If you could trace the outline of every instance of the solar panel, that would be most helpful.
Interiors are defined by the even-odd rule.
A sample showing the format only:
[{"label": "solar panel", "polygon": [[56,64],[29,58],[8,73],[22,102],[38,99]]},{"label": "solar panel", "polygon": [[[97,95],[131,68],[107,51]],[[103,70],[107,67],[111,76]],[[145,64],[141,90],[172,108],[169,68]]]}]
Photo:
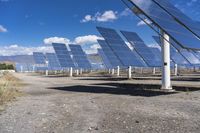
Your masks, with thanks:
[{"label": "solar panel", "polygon": [[98,49],[98,53],[101,58],[103,62],[105,67],[108,69],[113,68],[109,60],[108,59],[108,58],[105,54],[102,49]]},{"label": "solar panel", "polygon": [[102,49],[104,53],[108,59],[108,60],[110,63],[112,67],[117,67],[118,66],[122,67],[123,66],[119,59],[118,58],[114,53],[107,43],[103,40],[97,40]]},{"label": "solar panel", "polygon": [[75,67],[75,66],[70,55],[68,50],[67,49],[66,45],[65,44],[57,43],[53,43],[52,45],[54,49],[58,60],[61,67],[64,68]]},{"label": "solar panel", "polygon": [[46,57],[48,61],[48,69],[51,70],[61,70],[61,68],[58,60],[55,53],[46,53]]},{"label": "solar panel", "polygon": [[45,59],[46,61],[44,54],[40,52],[33,52],[33,57],[36,65],[37,64],[46,64]]},{"label": "solar panel", "polygon": [[[134,32],[121,31],[121,32],[129,42],[134,48],[138,54],[142,57],[146,64],[151,67],[156,67],[161,66],[162,62],[161,63],[161,58],[162,56],[159,57],[159,55],[155,55],[157,56],[153,55],[157,53],[153,53],[140,37]],[[156,56],[158,57],[160,58],[156,58]]]},{"label": "solar panel", "polygon": [[117,57],[119,58],[123,65],[124,66],[128,67],[129,66],[134,66],[143,67],[144,65],[141,59],[138,59],[137,57],[130,49],[125,43],[115,30],[107,28],[99,27],[97,27],[97,28],[100,33],[104,38],[106,42],[110,47]]},{"label": "solar panel", "polygon": [[[177,64],[180,65],[189,66],[190,64],[186,59],[186,58],[181,55],[176,49],[176,48],[171,45],[170,46],[170,56],[173,61]],[[157,36],[153,36],[154,40],[162,47],[162,45],[159,37]]]},{"label": "solar panel", "polygon": [[200,28],[197,22],[193,21],[192,19],[187,16],[177,8],[168,1],[166,0],[152,0],[157,4],[172,16],[181,24],[188,29],[193,33],[200,38]]},{"label": "solar panel", "polygon": [[[141,13],[143,14],[141,15],[145,15],[146,18],[140,16],[141,20],[142,18],[144,22],[147,17],[150,21],[152,21],[154,25],[155,25],[160,29],[161,29],[173,39],[176,43],[185,48],[194,49],[200,49],[199,42],[200,44],[200,40],[193,34],[188,30],[181,25],[176,21],[174,20],[175,19],[160,7],[153,1],[151,0],[122,0],[127,3],[128,2],[134,7],[130,9],[133,9],[134,13],[136,13],[138,16],[142,14],[138,14]],[[160,33],[155,27],[151,26],[152,28],[160,34]]]},{"label": "solar panel", "polygon": [[69,45],[69,46],[71,50],[71,52],[73,56],[73,58],[76,63],[78,68],[89,69],[91,69],[91,65],[88,59],[87,58],[86,54],[85,53],[81,47],[80,45]]}]

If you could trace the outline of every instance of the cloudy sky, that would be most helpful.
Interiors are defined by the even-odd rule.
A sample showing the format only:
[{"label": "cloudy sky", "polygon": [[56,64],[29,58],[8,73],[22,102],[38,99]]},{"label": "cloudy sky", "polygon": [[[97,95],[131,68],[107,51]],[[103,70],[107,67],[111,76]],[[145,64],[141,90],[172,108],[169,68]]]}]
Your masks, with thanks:
[{"label": "cloudy sky", "polygon": [[[83,0],[85,1],[77,0],[0,0],[0,17],[1,15],[0,24],[0,55],[30,54],[34,51],[44,52],[53,50],[49,47],[52,42],[57,42],[69,44],[70,43],[75,43],[81,45],[87,53],[94,53],[99,46],[96,41],[100,36],[96,29],[96,26],[103,26],[117,29],[118,30],[125,30],[137,32],[145,41],[149,46],[155,43],[151,37],[151,36],[155,34],[151,29],[141,23],[126,7],[120,0]],[[200,21],[200,0],[171,0],[171,2],[189,16],[195,20]]]}]

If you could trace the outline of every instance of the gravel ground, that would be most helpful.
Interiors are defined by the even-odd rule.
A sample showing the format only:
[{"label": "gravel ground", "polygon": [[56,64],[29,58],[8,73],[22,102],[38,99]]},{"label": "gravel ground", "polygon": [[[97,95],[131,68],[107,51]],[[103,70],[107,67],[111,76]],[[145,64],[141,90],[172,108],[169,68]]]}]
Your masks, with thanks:
[{"label": "gravel ground", "polygon": [[[91,78],[86,79],[84,78],[50,77],[22,74],[14,74],[28,85],[21,89],[24,94],[23,96],[18,98],[15,102],[10,103],[6,106],[5,111],[1,112],[0,117],[0,132],[3,133],[60,133],[126,133],[144,133],[142,132],[153,133],[159,132],[166,133],[184,133],[193,132],[200,133],[200,91],[171,93],[156,92],[149,90],[137,90],[137,88],[127,88],[117,84],[120,83],[124,83],[128,81],[95,80]],[[147,81],[152,83],[154,81]]]}]

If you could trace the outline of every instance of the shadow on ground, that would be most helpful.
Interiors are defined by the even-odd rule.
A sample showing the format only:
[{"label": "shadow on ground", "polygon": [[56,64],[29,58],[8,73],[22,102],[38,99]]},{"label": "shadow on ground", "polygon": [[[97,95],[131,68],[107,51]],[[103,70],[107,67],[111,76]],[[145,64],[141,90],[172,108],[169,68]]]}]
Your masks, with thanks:
[{"label": "shadow on ground", "polygon": [[106,94],[123,95],[137,96],[150,97],[164,95],[168,95],[178,93],[176,92],[166,92],[154,89],[155,90],[149,89],[142,89],[135,87],[137,86],[128,87],[121,85],[109,84],[111,85],[97,85],[85,86],[81,85],[71,86],[61,87],[57,87],[47,88],[50,89],[54,89],[69,92],[89,93],[101,93]]}]

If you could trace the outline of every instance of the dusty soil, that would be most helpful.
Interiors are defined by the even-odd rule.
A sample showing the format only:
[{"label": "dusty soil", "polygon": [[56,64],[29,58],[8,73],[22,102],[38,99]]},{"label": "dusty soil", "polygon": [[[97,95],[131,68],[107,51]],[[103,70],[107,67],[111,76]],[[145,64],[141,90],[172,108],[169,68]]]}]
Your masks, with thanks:
[{"label": "dusty soil", "polygon": [[[53,133],[53,132],[60,133],[121,133],[137,133],[146,132],[154,133],[158,132],[167,133],[183,133],[194,132],[199,133],[200,129],[200,91],[185,92],[167,93],[151,90],[139,90],[135,87],[119,85],[127,82],[131,84],[131,81],[127,81],[121,80],[121,81],[92,78],[78,78],[56,77],[48,77],[26,74],[14,74],[28,85],[20,90],[25,94],[14,102],[8,104],[3,112],[0,112],[0,132],[3,133]],[[142,81],[145,82],[153,83],[153,81]]]}]

